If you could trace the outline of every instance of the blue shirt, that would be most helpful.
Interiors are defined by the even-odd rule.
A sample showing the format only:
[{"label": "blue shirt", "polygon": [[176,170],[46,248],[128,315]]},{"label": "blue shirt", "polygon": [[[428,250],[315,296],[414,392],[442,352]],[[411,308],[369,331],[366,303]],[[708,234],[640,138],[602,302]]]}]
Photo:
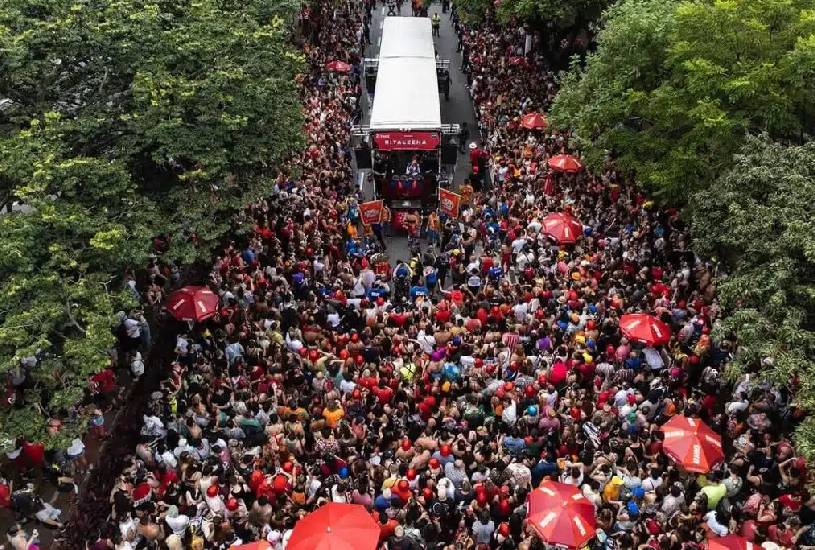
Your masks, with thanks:
[{"label": "blue shirt", "polygon": [[526,447],[525,441],[521,438],[514,438],[510,436],[505,436],[503,440],[503,445],[511,454],[516,455],[521,453]]},{"label": "blue shirt", "polygon": [[243,261],[248,264],[254,263],[257,257],[256,253],[252,248],[248,248],[243,251],[242,256]]},{"label": "blue shirt", "polygon": [[421,296],[427,297],[430,291],[424,286],[413,286],[410,290],[410,296],[413,301],[418,297]]}]

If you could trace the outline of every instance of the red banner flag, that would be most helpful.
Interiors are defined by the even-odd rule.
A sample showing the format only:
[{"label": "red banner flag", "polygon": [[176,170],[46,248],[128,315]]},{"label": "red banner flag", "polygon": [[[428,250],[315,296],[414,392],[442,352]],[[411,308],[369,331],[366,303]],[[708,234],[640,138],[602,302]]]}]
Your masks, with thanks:
[{"label": "red banner flag", "polygon": [[383,200],[376,200],[362,203],[359,205],[361,218],[364,224],[368,225],[381,223],[383,208]]},{"label": "red banner flag", "polygon": [[454,218],[458,218],[461,202],[461,196],[451,191],[439,187],[439,209],[441,213]]}]

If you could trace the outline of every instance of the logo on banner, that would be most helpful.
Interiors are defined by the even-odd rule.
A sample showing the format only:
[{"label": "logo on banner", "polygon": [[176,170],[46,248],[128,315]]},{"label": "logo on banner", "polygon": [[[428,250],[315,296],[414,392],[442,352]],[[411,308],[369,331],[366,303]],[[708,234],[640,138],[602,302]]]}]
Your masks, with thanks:
[{"label": "logo on banner", "polygon": [[360,215],[364,224],[368,225],[381,223],[383,208],[383,200],[376,200],[362,203],[359,205],[360,211]]},{"label": "logo on banner", "polygon": [[377,148],[381,150],[433,150],[437,148],[441,142],[438,133],[428,132],[388,132],[375,134],[374,138]]},{"label": "logo on banner", "polygon": [[454,218],[458,217],[461,203],[461,196],[451,191],[439,187],[439,209],[441,213]]}]

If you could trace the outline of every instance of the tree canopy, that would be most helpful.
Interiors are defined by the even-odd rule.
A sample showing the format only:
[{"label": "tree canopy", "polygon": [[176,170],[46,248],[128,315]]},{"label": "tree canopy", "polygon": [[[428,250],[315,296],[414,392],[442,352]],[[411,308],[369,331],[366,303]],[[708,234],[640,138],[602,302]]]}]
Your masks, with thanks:
[{"label": "tree canopy", "polygon": [[[121,291],[124,271],[145,265],[152,238],[162,233],[172,242],[166,258],[188,263],[207,258],[232,228],[233,217],[273,180],[276,166],[302,145],[302,116],[297,79],[304,58],[291,44],[291,27],[299,2],[208,0],[181,1],[9,0],[0,9],[0,98],[6,98],[0,117],[0,199],[26,204],[23,211],[0,216],[0,291],[5,305],[0,310],[0,373],[17,373],[24,358],[38,357],[26,367],[30,380],[23,399],[0,411],[4,440],[19,436],[44,439],[47,415],[63,416],[84,397],[89,377],[106,365],[105,351],[113,344],[113,312],[129,305],[133,295]],[[81,417],[63,432],[70,437],[83,428]]]},{"label": "tree canopy", "polygon": [[[815,142],[799,146],[785,146],[762,138],[748,137],[732,166],[708,188],[695,194],[691,200],[694,244],[698,252],[720,259],[729,273],[717,282],[718,297],[729,314],[715,336],[735,338],[739,347],[731,367],[735,374],[747,372],[759,374],[784,387],[796,390],[796,400],[806,411],[815,412],[815,220]],[[815,452],[815,421],[811,415],[799,431],[799,445],[812,456]]]},{"label": "tree canopy", "polygon": [[703,0],[681,1],[625,0],[606,11],[597,49],[582,66],[576,59],[563,81],[550,116],[556,126],[572,128],[591,165],[598,166],[609,151],[622,169],[635,173],[640,181],[666,200],[686,201],[691,190],[700,188],[727,168],[748,134],[765,132],[772,138],[801,143],[815,128],[810,103],[815,52],[815,21],[810,0]]},{"label": "tree canopy", "polygon": [[504,22],[515,20],[539,27],[547,26],[552,29],[561,30],[572,28],[576,25],[596,19],[609,4],[611,0],[499,0],[494,2],[490,0],[461,0],[455,4],[468,20],[480,21],[489,13],[493,11],[498,18]]}]

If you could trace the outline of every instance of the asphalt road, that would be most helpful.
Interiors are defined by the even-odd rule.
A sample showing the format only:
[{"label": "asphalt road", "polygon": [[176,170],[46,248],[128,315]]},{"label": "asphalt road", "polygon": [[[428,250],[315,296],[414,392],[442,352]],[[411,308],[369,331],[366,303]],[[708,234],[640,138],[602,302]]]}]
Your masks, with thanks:
[{"label": "asphalt road", "polygon": [[[442,122],[446,124],[460,124],[467,121],[470,130],[470,140],[479,140],[478,127],[475,118],[472,101],[466,86],[466,78],[461,69],[461,56],[456,52],[457,38],[448,14],[442,14],[441,2],[433,2],[428,12],[431,16],[435,13],[439,13],[441,20],[440,37],[433,37],[437,52],[442,60],[450,60],[451,87],[449,101],[440,94]],[[378,3],[372,14],[371,31],[371,45],[367,47],[365,54],[367,58],[377,58],[382,35],[382,29],[387,8]],[[395,235],[388,239],[388,254],[392,262],[398,259],[408,259],[409,255],[406,236]],[[469,160],[468,153],[459,154],[454,179],[454,188],[458,187],[469,174]],[[363,125],[369,122],[370,110],[367,94],[363,94]],[[366,200],[374,196],[372,187],[366,180],[361,189]],[[402,16],[411,17],[410,2],[405,1],[400,14]]]}]

